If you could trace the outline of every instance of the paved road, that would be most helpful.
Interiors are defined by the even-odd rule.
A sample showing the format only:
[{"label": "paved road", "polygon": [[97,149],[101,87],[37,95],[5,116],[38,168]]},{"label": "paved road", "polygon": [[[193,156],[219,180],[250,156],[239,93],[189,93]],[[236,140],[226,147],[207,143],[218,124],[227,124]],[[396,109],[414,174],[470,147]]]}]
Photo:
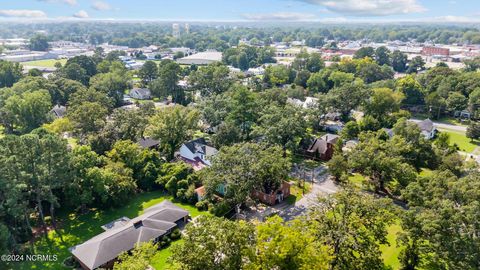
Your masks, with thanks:
[{"label": "paved road", "polygon": [[[450,124],[435,122],[433,122],[435,127],[439,129],[445,129],[462,132],[466,132],[467,128],[468,127],[463,126]],[[423,120],[415,119],[409,119],[413,122],[417,123],[422,121]]]}]

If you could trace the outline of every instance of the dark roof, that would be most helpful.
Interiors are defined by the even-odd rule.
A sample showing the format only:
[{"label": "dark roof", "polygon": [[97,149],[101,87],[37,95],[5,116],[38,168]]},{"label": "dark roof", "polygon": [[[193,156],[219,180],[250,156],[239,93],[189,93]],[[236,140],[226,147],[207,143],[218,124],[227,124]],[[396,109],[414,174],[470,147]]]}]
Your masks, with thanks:
[{"label": "dark roof", "polygon": [[160,142],[156,140],[149,138],[141,138],[138,142],[139,145],[143,148],[151,148],[156,146],[159,145]]},{"label": "dark roof", "polygon": [[205,139],[203,138],[199,138],[185,143],[185,146],[193,153],[200,153],[206,156],[208,156],[215,155],[218,151],[218,150],[212,147],[208,146]]},{"label": "dark roof", "polygon": [[91,269],[95,269],[116,258],[123,252],[128,251],[134,248],[135,244],[152,240],[162,236],[177,226],[176,222],[189,215],[189,212],[175,205],[169,201],[165,201],[146,209],[142,215],[130,220],[124,226],[113,227],[81,244],[70,248],[71,253],[86,266]]}]

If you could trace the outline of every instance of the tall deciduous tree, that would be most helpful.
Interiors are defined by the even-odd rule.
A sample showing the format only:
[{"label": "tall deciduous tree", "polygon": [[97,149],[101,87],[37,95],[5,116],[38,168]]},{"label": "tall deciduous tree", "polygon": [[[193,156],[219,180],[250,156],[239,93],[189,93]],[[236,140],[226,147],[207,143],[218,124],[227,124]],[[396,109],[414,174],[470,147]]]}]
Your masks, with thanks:
[{"label": "tall deciduous tree", "polygon": [[212,94],[217,94],[222,93],[229,89],[233,82],[231,78],[229,78],[229,70],[226,66],[219,64],[212,64],[192,72],[188,78],[188,81],[192,89],[200,91],[202,95],[208,96]]},{"label": "tall deciduous tree", "polygon": [[262,137],[272,145],[277,144],[282,147],[285,158],[287,149],[294,151],[297,145],[297,140],[303,137],[306,131],[306,124],[305,117],[302,111],[290,105],[284,106],[286,107],[271,106],[263,112],[263,115],[258,120],[259,124],[254,127],[253,134],[255,136]]},{"label": "tall deciduous tree", "polygon": [[170,259],[174,269],[184,269],[188,270],[203,269],[241,269],[254,244],[254,229],[251,224],[243,221],[236,222],[216,217],[200,216],[193,222],[188,224],[184,232],[183,241],[173,245]]},{"label": "tall deciduous tree", "polygon": [[297,269],[302,270],[313,269],[324,270],[329,269],[328,261],[331,259],[329,255],[329,248],[320,241],[316,241],[313,231],[304,222],[297,220],[288,223],[284,223],[280,217],[276,216],[269,219],[264,223],[258,224],[256,228],[256,236],[255,253],[252,254],[251,262],[246,264],[245,269],[257,270],[266,269]]},{"label": "tall deciduous tree", "polygon": [[310,218],[318,241],[326,244],[332,251],[332,256],[329,262],[329,269],[384,269],[384,265],[380,250],[380,244],[387,244],[387,226],[392,223],[394,216],[390,206],[390,201],[386,199],[375,199],[373,196],[355,192],[349,188],[330,197],[324,198],[318,198],[319,202],[310,214]]},{"label": "tall deciduous tree", "polygon": [[244,143],[235,145],[228,147],[223,147],[217,155],[213,158],[212,166],[202,171],[201,177],[205,185],[208,196],[213,196],[218,187],[222,185],[226,187],[226,192],[224,196],[226,202],[235,207],[238,213],[242,204],[247,201],[253,190],[257,190],[262,191],[268,194],[275,191],[287,176],[290,164],[288,160],[282,157],[282,150],[278,147],[267,147],[253,143]]},{"label": "tall deciduous tree", "polygon": [[0,60],[0,88],[7,87],[11,87],[11,86],[22,78],[22,66],[18,63],[14,63],[2,60]]},{"label": "tall deciduous tree", "polygon": [[146,61],[143,66],[142,66],[138,72],[138,74],[144,84],[146,85],[158,77],[158,68],[157,64],[153,61]]},{"label": "tall deciduous tree", "polygon": [[150,124],[146,130],[146,135],[159,140],[161,149],[166,155],[167,159],[170,160],[174,158],[174,154],[185,141],[190,138],[198,126],[199,114],[197,110],[184,107],[180,105],[175,105],[177,106],[160,109],[150,120]]},{"label": "tall deciduous tree", "polygon": [[178,64],[172,61],[166,60],[162,62],[158,70],[158,78],[150,82],[149,88],[154,96],[165,99],[171,97],[173,102],[178,103],[183,103],[185,96],[183,87],[179,86],[178,83],[180,78],[181,68]]},{"label": "tall deciduous tree", "polygon": [[420,177],[417,181],[410,184],[402,195],[408,201],[409,209],[402,225],[405,229],[407,248],[402,255],[402,260],[408,269],[415,269],[420,266],[433,269],[476,269],[480,267],[480,262],[478,258],[480,254],[480,243],[478,237],[480,233],[480,221],[478,217],[480,206],[478,202],[480,198],[480,176],[475,173],[459,178],[449,171],[440,171],[426,177]]}]

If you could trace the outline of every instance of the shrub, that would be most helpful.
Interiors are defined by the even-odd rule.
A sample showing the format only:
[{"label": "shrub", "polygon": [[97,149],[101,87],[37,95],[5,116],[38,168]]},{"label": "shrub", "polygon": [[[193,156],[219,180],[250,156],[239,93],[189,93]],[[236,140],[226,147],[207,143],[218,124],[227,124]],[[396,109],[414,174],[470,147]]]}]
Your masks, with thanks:
[{"label": "shrub", "polygon": [[170,237],[172,241],[174,240],[178,240],[181,236],[180,230],[177,228],[175,228],[170,235]]},{"label": "shrub", "polygon": [[198,202],[195,205],[195,206],[198,210],[203,211],[208,210],[209,203],[207,202],[209,201],[203,200]]}]

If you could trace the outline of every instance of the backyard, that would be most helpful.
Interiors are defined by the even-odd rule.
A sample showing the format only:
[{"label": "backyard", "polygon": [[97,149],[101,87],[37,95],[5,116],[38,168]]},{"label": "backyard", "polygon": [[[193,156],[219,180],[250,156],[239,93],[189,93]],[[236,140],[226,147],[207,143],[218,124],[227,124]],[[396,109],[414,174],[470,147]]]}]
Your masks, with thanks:
[{"label": "backyard", "polygon": [[[21,263],[17,269],[65,269],[62,262],[71,255],[67,249],[83,242],[102,232],[101,226],[121,217],[125,216],[131,218],[135,217],[143,213],[144,209],[154,205],[166,199],[171,200],[177,205],[189,211],[191,216],[195,217],[201,214],[210,214],[207,212],[201,212],[192,205],[175,202],[172,197],[158,191],[141,193],[126,205],[120,208],[105,210],[100,210],[92,209],[88,214],[78,215],[73,213],[67,214],[60,214],[60,235],[50,230],[47,241],[43,235],[35,242],[35,249],[34,254],[57,254],[58,260],[54,262],[34,263]],[[164,265],[170,251],[170,247],[160,251],[156,256],[152,264],[156,266]],[[156,269],[163,269],[161,267]]]}]

